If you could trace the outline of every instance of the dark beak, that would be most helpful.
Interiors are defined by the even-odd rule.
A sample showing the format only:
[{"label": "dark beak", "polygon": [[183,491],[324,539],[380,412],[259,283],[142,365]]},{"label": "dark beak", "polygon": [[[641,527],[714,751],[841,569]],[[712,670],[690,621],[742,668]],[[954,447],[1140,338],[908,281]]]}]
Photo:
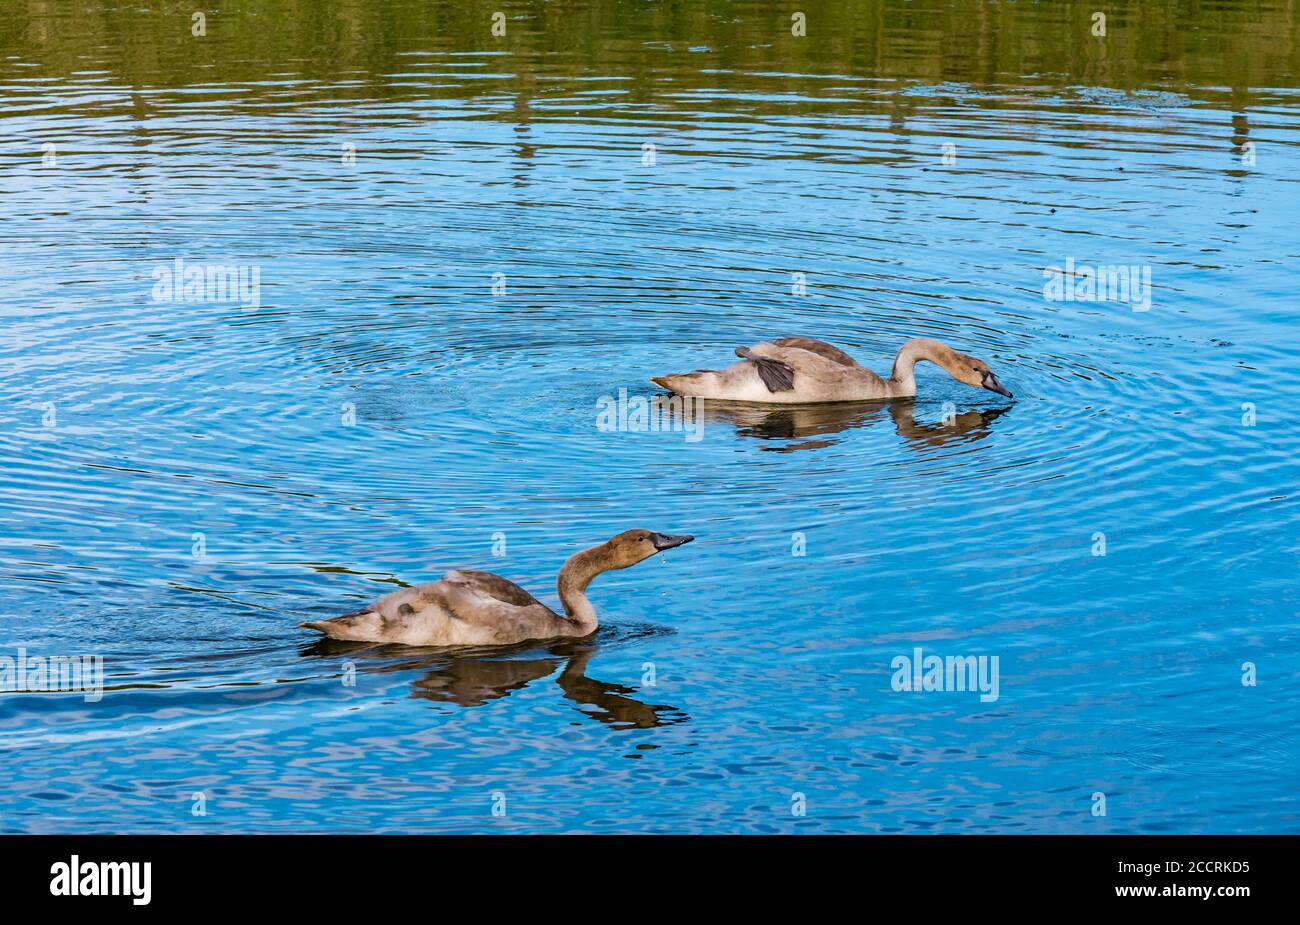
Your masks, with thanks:
[{"label": "dark beak", "polygon": [[657,551],[660,551],[680,546],[692,541],[695,537],[688,535],[669,535],[658,533],[654,533],[651,537],[652,543]]},{"label": "dark beak", "polygon": [[1002,395],[1009,398],[1014,398],[1014,394],[1003,385],[995,374],[990,371],[983,374],[982,384],[984,388]]}]

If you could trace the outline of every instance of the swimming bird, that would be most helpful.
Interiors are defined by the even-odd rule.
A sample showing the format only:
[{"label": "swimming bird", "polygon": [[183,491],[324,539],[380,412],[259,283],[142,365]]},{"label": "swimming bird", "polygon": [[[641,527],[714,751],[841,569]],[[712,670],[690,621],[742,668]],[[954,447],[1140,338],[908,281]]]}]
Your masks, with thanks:
[{"label": "swimming bird", "polygon": [[495,645],[561,637],[586,637],[598,628],[598,617],[585,592],[590,582],[603,572],[629,567],[665,550],[693,541],[690,535],[671,535],[640,529],[624,531],[607,541],[571,556],[558,573],[557,589],[565,614],[557,614],[516,584],[493,573],[469,570],[449,570],[441,580],[407,588],[382,596],[367,607],[336,618],[299,624],[335,639],[426,646]]},{"label": "swimming bird", "polygon": [[940,366],[959,382],[1014,398],[986,363],[929,338],[914,338],[901,345],[888,380],[863,367],[841,349],[822,341],[803,337],[784,337],[735,350],[741,361],[721,370],[699,370],[689,373],[650,377],[652,381],[680,395],[719,400],[787,404],[875,400],[915,396],[914,368],[917,362],[928,361]]}]

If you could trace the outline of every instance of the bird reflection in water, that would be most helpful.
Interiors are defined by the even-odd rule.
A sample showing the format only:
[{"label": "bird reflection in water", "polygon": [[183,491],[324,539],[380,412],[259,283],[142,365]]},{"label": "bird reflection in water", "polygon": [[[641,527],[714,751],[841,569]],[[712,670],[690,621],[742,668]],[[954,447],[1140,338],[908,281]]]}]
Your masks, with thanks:
[{"label": "bird reflection in water", "polygon": [[776,407],[768,405],[705,402],[705,421],[712,424],[725,423],[735,427],[738,434],[763,440],[801,441],[794,443],[762,447],[765,451],[784,452],[821,448],[833,445],[836,441],[826,437],[847,430],[867,426],[890,417],[897,432],[912,448],[939,447],[951,442],[983,439],[991,433],[991,423],[1012,408],[973,409],[959,414],[950,414],[935,424],[916,420],[914,400],[897,400],[892,402],[841,403]]},{"label": "bird reflection in water", "polygon": [[[583,715],[617,729],[641,729],[684,723],[689,717],[674,706],[647,703],[635,698],[636,688],[588,677],[587,666],[599,649],[599,644],[589,640],[564,640],[539,649],[525,645],[491,650],[477,649],[454,655],[443,654],[403,658],[375,669],[379,672],[405,671],[424,668],[426,673],[412,683],[412,697],[473,708],[508,696],[530,684],[559,672],[556,682],[564,697],[575,704]],[[394,646],[371,646],[326,639],[307,647],[303,655],[394,658]]]}]

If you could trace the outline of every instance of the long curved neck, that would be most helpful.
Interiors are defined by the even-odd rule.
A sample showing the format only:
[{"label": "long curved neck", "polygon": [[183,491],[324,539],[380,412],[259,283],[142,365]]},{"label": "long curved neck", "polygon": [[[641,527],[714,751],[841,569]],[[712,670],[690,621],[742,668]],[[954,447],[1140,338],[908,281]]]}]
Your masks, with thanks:
[{"label": "long curved neck", "polygon": [[906,397],[915,395],[914,367],[918,361],[926,360],[940,366],[952,374],[956,361],[955,352],[938,341],[927,338],[913,338],[904,343],[897,354],[888,384],[894,397]]},{"label": "long curved neck", "polygon": [[578,552],[569,558],[561,569],[557,581],[557,591],[566,616],[573,625],[577,635],[586,635],[595,631],[598,626],[598,619],[594,608],[588,599],[585,592],[592,579],[609,568],[606,543]]}]

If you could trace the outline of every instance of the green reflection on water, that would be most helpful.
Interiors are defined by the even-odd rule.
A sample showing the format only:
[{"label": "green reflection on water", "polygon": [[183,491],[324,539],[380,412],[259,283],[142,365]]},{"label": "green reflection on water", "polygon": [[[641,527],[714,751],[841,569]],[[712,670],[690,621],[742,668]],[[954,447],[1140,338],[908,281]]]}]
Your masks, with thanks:
[{"label": "green reflection on water", "polygon": [[[140,3],[106,0],[75,3],[7,2],[0,23],[0,75],[7,79],[107,71],[114,81],[138,87],[173,87],[289,80],[361,81],[333,98],[495,94],[530,95],[539,79],[622,77],[629,98],[669,107],[686,90],[753,91],[746,105],[758,112],[778,106],[761,95],[830,91],[834,76],[892,82],[1106,86],[1121,89],[1228,89],[1240,94],[1261,88],[1295,86],[1300,63],[1294,4],[1232,0],[1215,4],[1152,0],[1121,2],[994,3],[981,0],[845,0],[780,4],[716,0],[545,2],[419,2],[415,0],[234,0],[206,9],[206,36],[191,36],[192,2]],[[791,14],[795,9],[807,15],[807,37],[792,36]],[[1105,37],[1093,36],[1093,16],[1103,6],[1107,17]],[[506,13],[506,36],[492,36],[492,13]],[[431,60],[421,53],[480,53]],[[482,53],[501,53],[497,64]]]}]

